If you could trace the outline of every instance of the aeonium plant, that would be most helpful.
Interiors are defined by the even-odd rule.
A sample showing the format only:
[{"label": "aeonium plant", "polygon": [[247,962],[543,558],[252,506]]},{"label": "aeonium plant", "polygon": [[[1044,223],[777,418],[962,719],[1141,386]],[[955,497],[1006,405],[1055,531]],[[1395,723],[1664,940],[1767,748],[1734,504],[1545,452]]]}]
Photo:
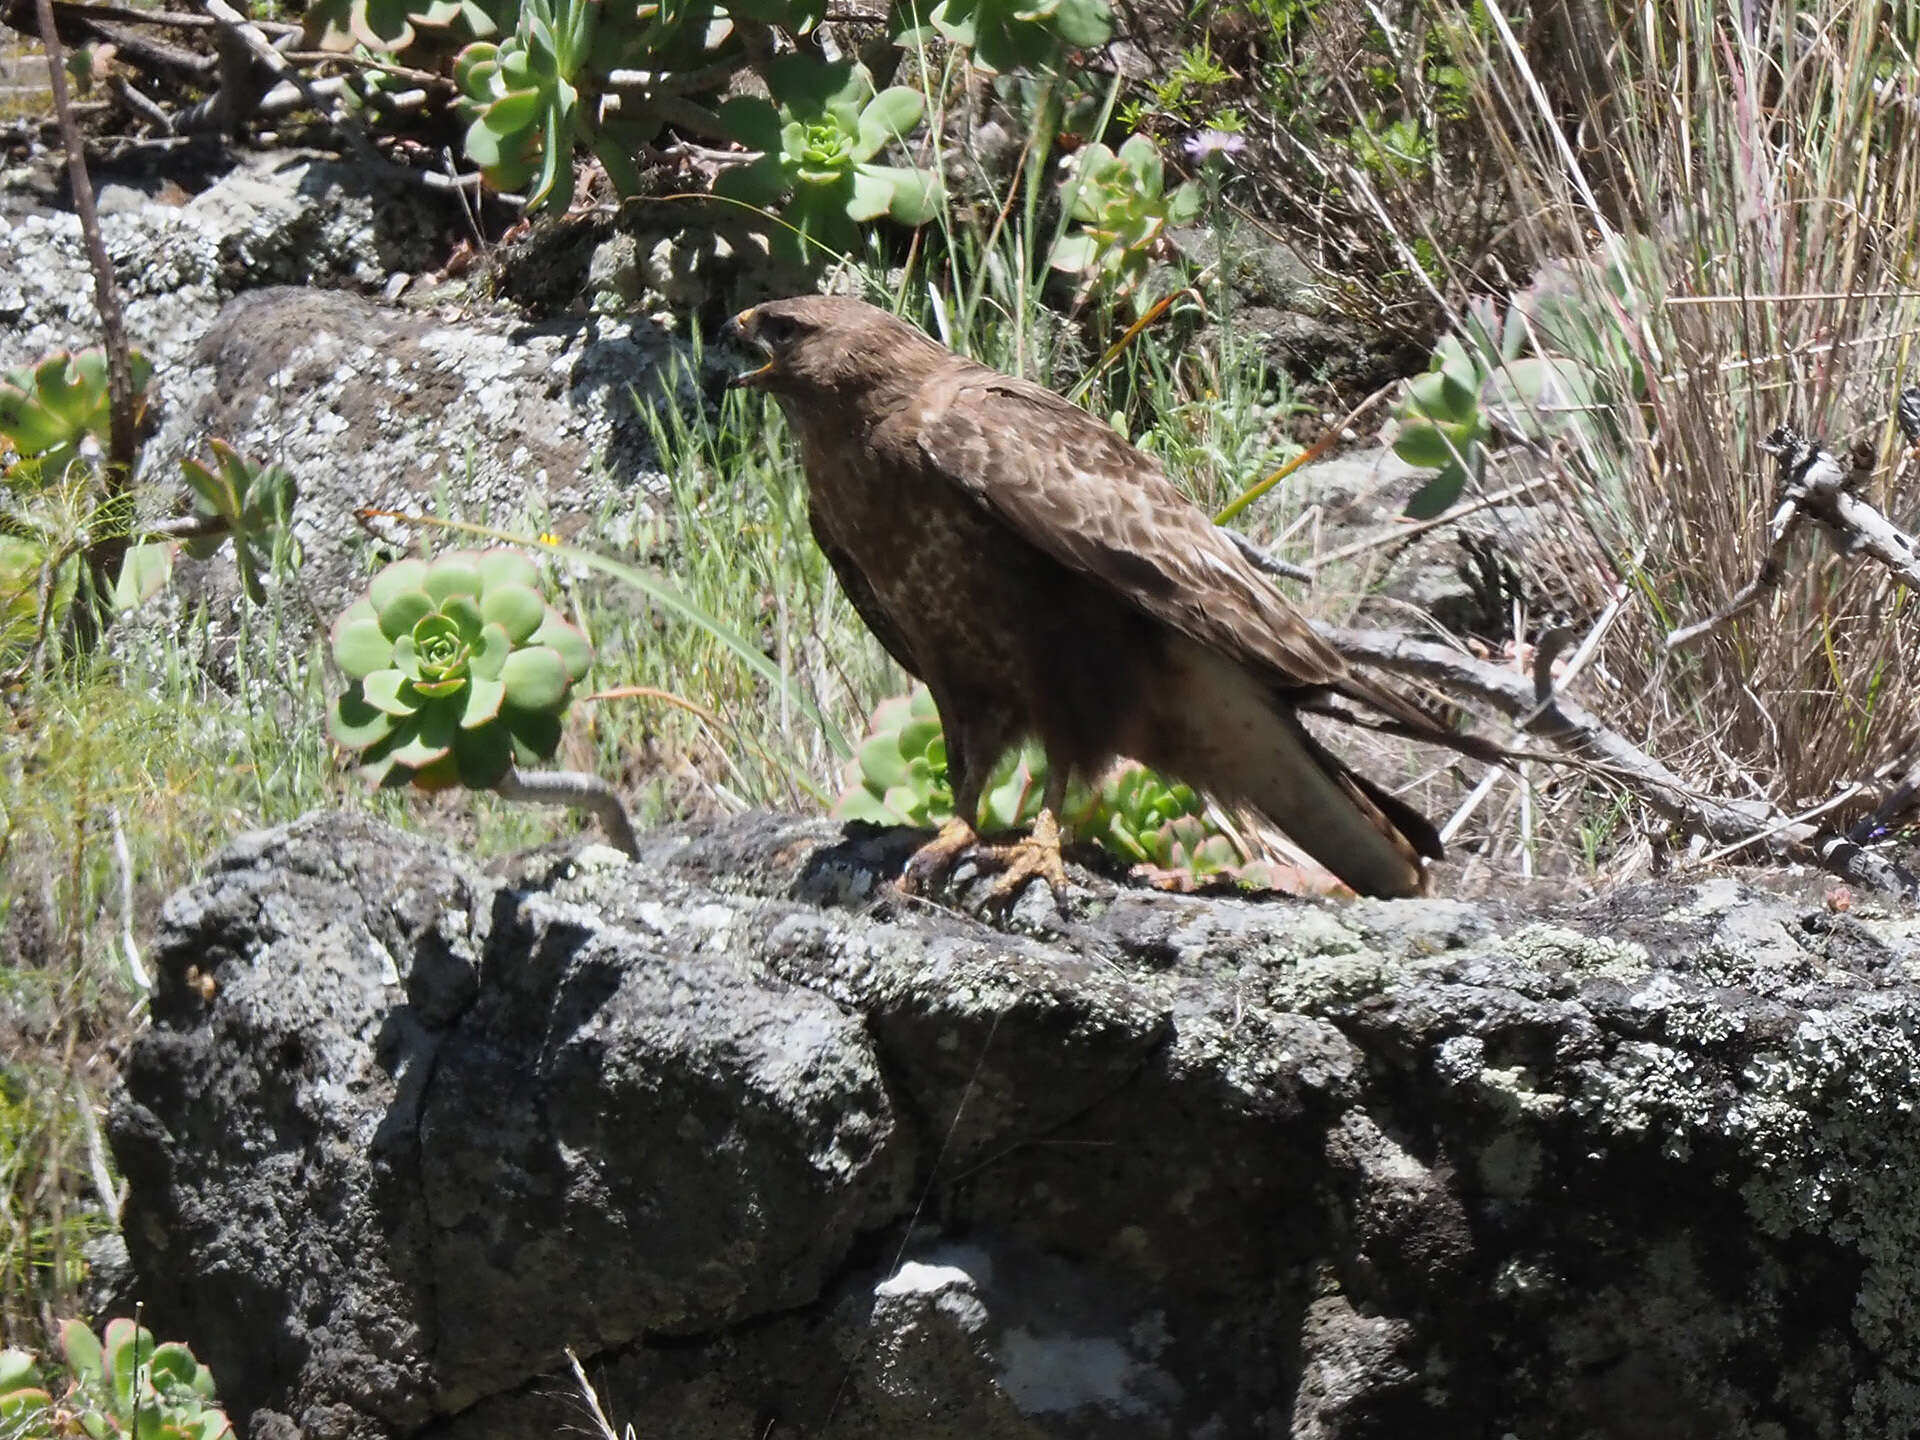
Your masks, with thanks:
[{"label": "aeonium plant", "polygon": [[516,551],[455,551],[432,560],[405,559],[388,566],[336,621],[330,637],[334,660],[350,684],[329,708],[329,730],[336,742],[359,757],[363,774],[375,784],[436,790],[455,786],[496,791],[508,797],[584,806],[599,815],[617,846],[634,853],[632,829],[615,794],[599,777],[572,772],[525,773],[517,767],[551,759],[559,747],[564,715],[594,656],[586,635],[543,598],[537,566]]},{"label": "aeonium plant", "polygon": [[336,622],[331,635],[334,659],[352,683],[330,710],[332,736],[359,755],[369,779],[391,785],[411,783],[428,790],[459,784],[481,789],[496,783],[514,764],[552,758],[573,684],[592,664],[592,646],[540,595],[537,567],[515,551],[456,551],[429,562],[411,558],[390,565]]}]

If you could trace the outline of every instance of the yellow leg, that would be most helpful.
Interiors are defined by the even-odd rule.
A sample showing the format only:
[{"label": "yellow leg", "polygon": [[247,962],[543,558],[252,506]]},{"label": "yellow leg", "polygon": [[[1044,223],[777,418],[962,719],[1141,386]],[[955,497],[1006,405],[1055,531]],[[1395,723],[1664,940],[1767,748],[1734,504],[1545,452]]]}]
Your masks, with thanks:
[{"label": "yellow leg", "polygon": [[1052,808],[1042,808],[1029,835],[1021,840],[1001,845],[978,847],[976,852],[981,859],[1005,867],[989,893],[987,904],[990,909],[1009,909],[1030,881],[1037,878],[1045,880],[1062,912],[1066,907],[1067,878],[1064,865],[1060,827]]},{"label": "yellow leg", "polygon": [[925,897],[938,888],[961,858],[969,854],[983,866],[1002,869],[985,899],[988,910],[1009,909],[1032,879],[1045,879],[1060,907],[1065,910],[1067,885],[1059,824],[1052,809],[1042,809],[1029,835],[1015,842],[991,845],[981,844],[972,826],[957,818],[946,823],[936,836],[911,856],[896,886],[904,894]]},{"label": "yellow leg", "polygon": [[897,888],[904,894],[924,897],[937,889],[962,856],[977,843],[978,837],[973,827],[965,821],[957,818],[944,824],[935,837],[917,850],[910,858],[897,883]]}]

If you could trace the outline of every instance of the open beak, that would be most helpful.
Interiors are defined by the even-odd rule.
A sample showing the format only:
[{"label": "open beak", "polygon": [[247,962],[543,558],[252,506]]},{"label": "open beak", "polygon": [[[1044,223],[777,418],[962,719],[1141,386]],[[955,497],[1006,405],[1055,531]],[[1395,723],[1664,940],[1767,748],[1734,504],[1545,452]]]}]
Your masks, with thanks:
[{"label": "open beak", "polygon": [[[721,337],[739,343],[755,345],[765,351],[766,347],[754,336],[751,326],[754,312],[749,308],[732,317],[722,328]],[[757,388],[774,369],[774,363],[770,358],[766,364],[734,375],[727,381],[727,388]]]}]

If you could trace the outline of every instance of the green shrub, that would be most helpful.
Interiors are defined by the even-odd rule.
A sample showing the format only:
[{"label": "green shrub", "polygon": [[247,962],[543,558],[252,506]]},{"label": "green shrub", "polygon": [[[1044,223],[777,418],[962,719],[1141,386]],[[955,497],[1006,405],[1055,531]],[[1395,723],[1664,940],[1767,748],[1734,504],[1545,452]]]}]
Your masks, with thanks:
[{"label": "green shrub", "polygon": [[803,56],[783,56],[767,68],[772,101],[741,95],[722,106],[720,115],[736,138],[762,153],[760,160],[722,172],[715,191],[755,206],[770,207],[785,198],[782,215],[799,237],[837,251],[853,248],[861,224],[885,217],[913,227],[935,218],[946,199],[939,175],[916,167],[879,164],[876,159],[889,145],[902,142],[922,123],[925,100],[918,90],[899,85],[877,93],[866,68],[850,62],[824,66]]},{"label": "green shrub", "polygon": [[1199,212],[1203,192],[1191,180],[1167,192],[1163,159],[1151,138],[1135,134],[1116,152],[1095,141],[1078,152],[1072,174],[1062,188],[1067,211],[1075,227],[1055,242],[1048,261],[1054,268],[1080,274],[1085,283],[1102,287],[1117,295],[1135,295],[1168,228],[1191,222]]}]

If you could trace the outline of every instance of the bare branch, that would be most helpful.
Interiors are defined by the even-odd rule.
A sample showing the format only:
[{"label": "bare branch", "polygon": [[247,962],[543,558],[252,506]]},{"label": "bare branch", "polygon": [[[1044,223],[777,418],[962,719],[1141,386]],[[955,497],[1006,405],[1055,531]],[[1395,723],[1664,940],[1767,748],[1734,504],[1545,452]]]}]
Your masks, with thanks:
[{"label": "bare branch", "polygon": [[598,776],[576,771],[522,771],[515,767],[491,788],[506,799],[586,809],[598,819],[612,844],[630,857],[638,857],[637,840],[624,806],[609,784]]},{"label": "bare branch", "polygon": [[1556,693],[1541,705],[1532,677],[1481,662],[1442,645],[1394,632],[1347,629],[1318,625],[1316,631],[1346,658],[1388,671],[1419,676],[1453,693],[1470,696],[1506,714],[1521,731],[1548,739],[1632,789],[1646,803],[1680,827],[1722,843],[1748,844],[1766,837],[1808,854],[1825,868],[1854,882],[1892,893],[1912,893],[1913,878],[1846,838],[1790,817],[1761,802],[1728,802],[1697,792],[1669,768],[1610,729],[1578,703]]},{"label": "bare branch", "polygon": [[[105,247],[81,137],[68,90],[64,53],[51,0],[37,0],[38,18],[49,70],[50,85],[67,159],[72,198],[92,271],[96,309],[99,313],[107,363],[110,404],[108,444],[103,466],[103,492],[98,511],[112,511],[129,496],[137,446],[134,387],[125,323],[110,257]],[[90,604],[74,609],[73,618],[86,635],[103,629],[113,582],[128,542],[118,526],[111,527],[86,547],[86,561],[93,588]]]},{"label": "bare branch", "polygon": [[1230,538],[1246,560],[1264,573],[1311,585],[1313,578],[1312,570],[1272,556],[1243,533],[1222,525],[1221,530]]}]

